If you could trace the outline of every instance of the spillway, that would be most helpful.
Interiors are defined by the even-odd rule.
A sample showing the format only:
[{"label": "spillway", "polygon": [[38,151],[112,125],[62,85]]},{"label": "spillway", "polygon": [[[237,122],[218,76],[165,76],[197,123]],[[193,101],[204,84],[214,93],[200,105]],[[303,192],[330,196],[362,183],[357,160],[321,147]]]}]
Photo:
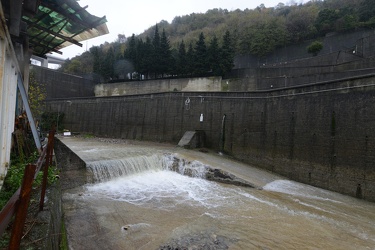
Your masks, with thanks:
[{"label": "spillway", "polygon": [[[65,191],[63,197],[64,218],[68,235],[69,247],[73,249],[372,249],[375,244],[375,204],[292,181],[212,153],[202,153],[160,144],[145,144],[97,139],[63,138],[64,143],[86,162],[88,171],[94,177],[85,185]],[[207,173],[212,169],[219,169],[232,174],[250,185],[241,186],[215,182],[207,180]]]}]

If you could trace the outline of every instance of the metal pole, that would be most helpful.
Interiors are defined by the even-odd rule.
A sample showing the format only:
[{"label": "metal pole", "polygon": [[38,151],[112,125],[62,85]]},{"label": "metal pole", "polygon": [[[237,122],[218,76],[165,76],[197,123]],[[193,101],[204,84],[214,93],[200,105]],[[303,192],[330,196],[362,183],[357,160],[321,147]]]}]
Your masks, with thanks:
[{"label": "metal pole", "polygon": [[31,194],[32,186],[36,169],[36,165],[30,164],[26,166],[24,174],[23,181],[19,198],[19,204],[17,205],[17,209],[15,219],[13,226],[9,245],[9,249],[11,250],[20,248],[20,242],[22,237],[24,225],[26,220],[28,207]]},{"label": "metal pole", "polygon": [[39,136],[34,120],[29,104],[28,99],[20,74],[19,73],[18,78],[17,84],[19,91],[20,91],[24,106],[25,106],[26,112],[30,125],[34,139],[37,148],[41,153],[42,148]]}]

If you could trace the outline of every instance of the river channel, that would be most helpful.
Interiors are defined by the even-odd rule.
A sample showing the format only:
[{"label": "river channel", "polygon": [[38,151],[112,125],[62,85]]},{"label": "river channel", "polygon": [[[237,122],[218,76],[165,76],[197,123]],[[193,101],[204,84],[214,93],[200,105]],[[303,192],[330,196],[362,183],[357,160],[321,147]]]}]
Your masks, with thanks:
[{"label": "river channel", "polygon": [[[66,145],[86,162],[88,171],[92,172],[96,181],[74,189],[65,190],[63,196],[64,217],[70,249],[239,249],[375,249],[375,204],[296,182],[230,159],[215,153],[187,150],[164,144],[142,144],[138,142],[104,139],[87,139],[70,137],[61,139]],[[219,183],[202,178],[202,172],[207,167],[215,168],[227,171],[253,185],[255,188]],[[179,168],[183,173],[183,168],[194,169],[193,177],[184,175],[170,169],[173,159],[179,159]]]}]

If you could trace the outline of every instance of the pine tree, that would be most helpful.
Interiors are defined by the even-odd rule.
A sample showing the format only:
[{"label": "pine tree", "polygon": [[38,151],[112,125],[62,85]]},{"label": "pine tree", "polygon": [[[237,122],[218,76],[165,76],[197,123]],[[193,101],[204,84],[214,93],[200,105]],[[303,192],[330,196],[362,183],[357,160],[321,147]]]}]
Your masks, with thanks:
[{"label": "pine tree", "polygon": [[194,74],[201,76],[202,75],[206,74],[209,70],[209,66],[207,56],[207,48],[205,42],[205,38],[203,34],[204,33],[200,33],[199,39],[196,43],[194,56],[195,60],[194,65]]},{"label": "pine tree", "polygon": [[185,44],[183,40],[182,40],[179,46],[178,55],[177,68],[177,72],[175,72],[179,75],[184,75],[188,73],[187,55],[186,50]]},{"label": "pine tree", "polygon": [[140,63],[139,64],[139,71],[147,80],[149,77],[149,75],[153,68],[153,63],[152,59],[153,57],[153,46],[150,37],[146,37],[146,42],[143,42],[141,39],[137,50],[138,55],[137,56]]},{"label": "pine tree", "polygon": [[153,39],[152,43],[153,47],[152,58],[152,67],[151,71],[154,72],[155,76],[156,79],[161,72],[161,60],[160,62],[161,55],[161,49],[160,45],[161,41],[160,40],[160,36],[158,28],[158,26],[156,25]]},{"label": "pine tree", "polygon": [[[129,41],[128,47],[125,51],[124,54],[124,58],[129,60],[133,65],[133,66],[137,71],[137,63],[138,65],[137,58],[137,47],[136,43],[137,43],[135,36],[135,34],[133,34]],[[131,78],[132,80],[132,75]]]},{"label": "pine tree", "polygon": [[140,39],[137,41],[136,48],[136,58],[137,64],[135,65],[135,69],[138,74],[138,79],[140,79],[141,81],[142,76],[141,76],[145,70],[145,49],[144,51],[145,45],[142,39]]},{"label": "pine tree", "polygon": [[112,47],[110,47],[105,57],[104,63],[105,62],[104,67],[103,78],[104,76],[105,80],[110,80],[114,78],[114,67],[115,57],[114,52]]},{"label": "pine tree", "polygon": [[162,34],[160,41],[160,56],[159,60],[160,64],[160,73],[162,74],[162,78],[166,73],[171,73],[171,67],[172,57],[170,43],[167,37],[164,28]]},{"label": "pine tree", "polygon": [[190,43],[188,49],[186,59],[186,72],[191,75],[193,74],[195,65],[194,66],[195,59],[195,55],[192,43]]},{"label": "pine tree", "polygon": [[226,32],[223,38],[223,44],[221,48],[221,56],[220,65],[221,73],[224,74],[231,71],[234,66],[234,56],[235,54],[234,49],[232,43],[231,36],[229,31],[226,31]]},{"label": "pine tree", "polygon": [[216,36],[214,36],[211,41],[208,50],[208,58],[210,69],[214,75],[221,75],[220,60],[221,62],[221,52],[219,47],[218,40]]}]

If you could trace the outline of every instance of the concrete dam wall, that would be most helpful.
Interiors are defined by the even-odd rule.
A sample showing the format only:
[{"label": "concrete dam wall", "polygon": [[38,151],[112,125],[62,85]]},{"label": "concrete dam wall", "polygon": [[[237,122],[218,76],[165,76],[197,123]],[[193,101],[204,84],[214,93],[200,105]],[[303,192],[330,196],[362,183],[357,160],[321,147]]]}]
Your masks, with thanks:
[{"label": "concrete dam wall", "polygon": [[83,98],[52,100],[47,102],[47,111],[65,113],[64,127],[74,132],[93,134],[98,136],[177,143],[186,131],[204,130],[206,147],[229,154],[240,160],[282,175],[294,180],[375,202],[375,75],[364,77],[353,77],[346,80],[334,81],[276,90],[269,90],[250,92],[171,92],[152,94],[90,98]]}]

